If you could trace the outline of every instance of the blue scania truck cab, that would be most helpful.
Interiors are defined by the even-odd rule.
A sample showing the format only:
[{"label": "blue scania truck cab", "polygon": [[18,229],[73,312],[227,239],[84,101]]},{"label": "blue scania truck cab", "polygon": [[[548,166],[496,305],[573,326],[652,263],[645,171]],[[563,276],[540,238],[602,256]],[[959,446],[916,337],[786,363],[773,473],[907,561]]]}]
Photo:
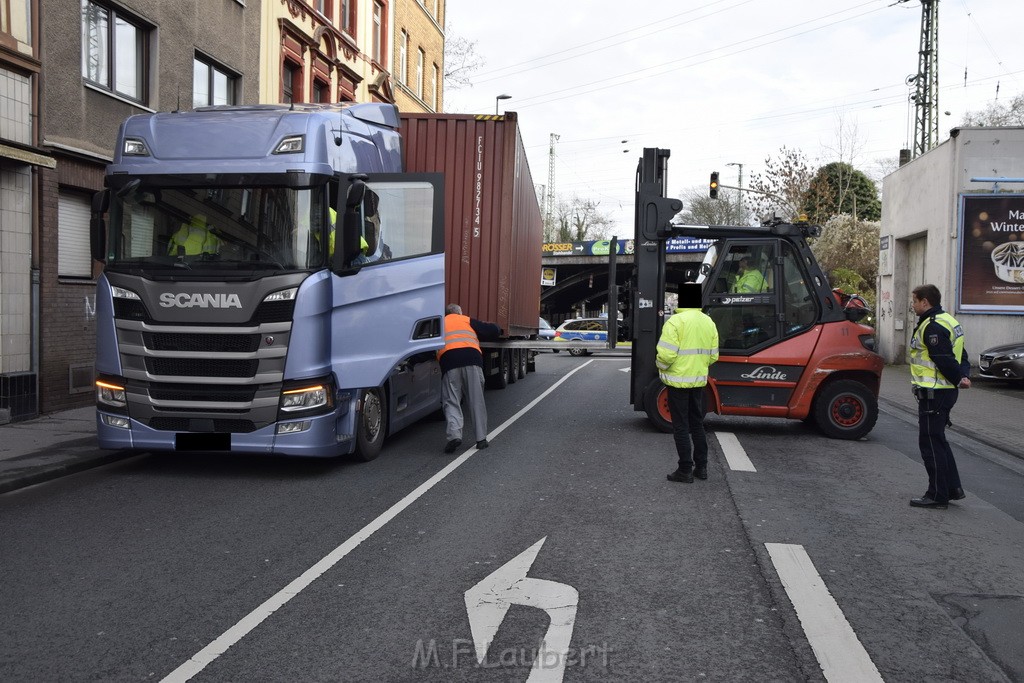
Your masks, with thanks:
[{"label": "blue scania truck cab", "polygon": [[377,104],[235,106],[133,116],[121,124],[113,163],[106,168],[105,189],[93,197],[92,256],[105,264],[97,288],[97,430],[101,448],[148,451],[225,451],[319,457],[352,454],[365,461],[378,456],[385,437],[439,408],[440,376],[435,352],[443,346],[444,284],[443,186],[440,174],[402,174],[398,111],[393,105]]}]

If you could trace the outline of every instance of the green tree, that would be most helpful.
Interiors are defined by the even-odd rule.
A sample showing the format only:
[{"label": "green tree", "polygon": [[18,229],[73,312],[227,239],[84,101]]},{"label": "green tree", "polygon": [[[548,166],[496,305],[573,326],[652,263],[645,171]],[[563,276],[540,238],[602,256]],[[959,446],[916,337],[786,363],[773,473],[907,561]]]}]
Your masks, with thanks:
[{"label": "green tree", "polygon": [[850,164],[843,162],[832,162],[819,168],[811,182],[802,208],[811,222],[822,224],[837,215],[846,214],[869,221],[879,221],[881,216],[881,206],[876,185],[862,172],[853,168]]},{"label": "green tree", "polygon": [[839,287],[848,293],[859,294],[875,307],[875,285],[878,273],[878,255],[880,228],[880,222],[859,220],[848,214],[831,217],[822,227],[822,235],[813,241],[811,248],[833,287]]}]

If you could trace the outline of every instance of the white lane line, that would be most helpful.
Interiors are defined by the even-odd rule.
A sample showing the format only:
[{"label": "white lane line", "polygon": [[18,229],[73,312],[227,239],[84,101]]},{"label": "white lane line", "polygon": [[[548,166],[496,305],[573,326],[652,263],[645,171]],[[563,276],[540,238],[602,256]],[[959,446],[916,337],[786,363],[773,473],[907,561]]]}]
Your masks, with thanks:
[{"label": "white lane line", "polygon": [[734,433],[716,431],[715,434],[722,448],[723,452],[731,470],[738,471],[756,472],[756,470]]},{"label": "white lane line", "polygon": [[[479,451],[474,446],[445,467],[332,551],[277,593],[247,615],[187,661],[161,680],[168,683],[182,683],[189,680],[254,629],[261,623],[336,564],[365,540],[371,536]],[[491,440],[524,415],[574,374],[593,362],[589,361],[571,371],[497,428],[488,434],[488,440]]]},{"label": "white lane line", "polygon": [[819,575],[802,545],[765,543],[768,552],[826,679],[830,683],[863,683],[883,680],[874,664]]}]

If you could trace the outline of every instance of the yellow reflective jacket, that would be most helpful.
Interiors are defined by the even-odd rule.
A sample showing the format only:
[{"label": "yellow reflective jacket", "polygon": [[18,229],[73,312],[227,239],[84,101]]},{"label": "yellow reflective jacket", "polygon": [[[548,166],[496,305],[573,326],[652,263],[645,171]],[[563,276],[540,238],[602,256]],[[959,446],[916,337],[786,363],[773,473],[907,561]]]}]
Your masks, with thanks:
[{"label": "yellow reflective jacket", "polygon": [[676,388],[693,388],[707,385],[709,366],[718,360],[719,354],[718,348],[719,340],[718,331],[712,319],[697,308],[676,309],[676,313],[665,322],[657,348],[657,365],[662,383]]},{"label": "yellow reflective jacket", "polygon": [[948,313],[943,312],[927,318],[921,322],[915,332],[911,343],[910,358],[911,381],[913,385],[928,388],[948,389],[955,388],[946,378],[932,360],[928,352],[928,348],[924,338],[926,329],[931,321],[936,322],[948,332],[952,347],[954,357],[958,363],[963,363],[964,345],[964,335],[962,327],[955,318]]}]

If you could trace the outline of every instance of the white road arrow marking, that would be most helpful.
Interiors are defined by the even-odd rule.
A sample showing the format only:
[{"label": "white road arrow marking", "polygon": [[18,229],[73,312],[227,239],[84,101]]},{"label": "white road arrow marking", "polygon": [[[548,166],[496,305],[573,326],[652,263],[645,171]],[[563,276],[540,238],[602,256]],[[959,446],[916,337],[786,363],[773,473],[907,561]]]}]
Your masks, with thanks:
[{"label": "white road arrow marking", "polygon": [[527,683],[561,683],[563,677],[578,605],[578,591],[571,586],[547,580],[528,578],[527,574],[545,541],[545,537],[465,592],[465,601],[478,662],[483,665],[489,648],[512,603],[545,610],[551,620],[537,653]]}]

